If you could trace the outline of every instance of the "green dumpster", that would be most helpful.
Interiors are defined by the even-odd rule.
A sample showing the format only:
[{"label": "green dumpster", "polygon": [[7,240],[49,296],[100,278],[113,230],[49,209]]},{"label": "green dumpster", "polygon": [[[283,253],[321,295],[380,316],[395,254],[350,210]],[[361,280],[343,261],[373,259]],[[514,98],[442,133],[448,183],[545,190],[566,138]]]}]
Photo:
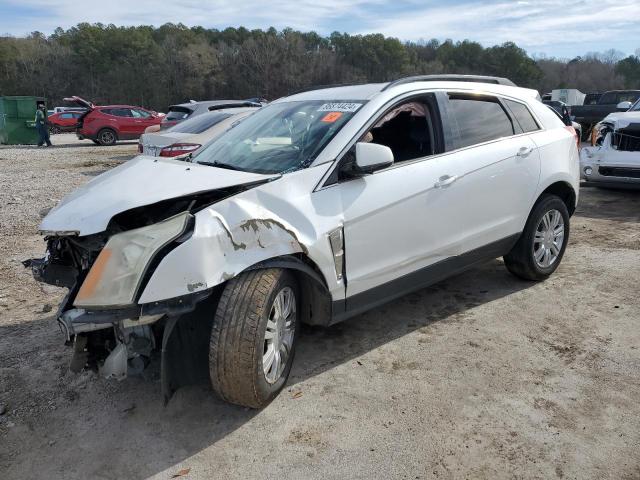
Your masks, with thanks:
[{"label": "green dumpster", "polygon": [[46,102],[45,98],[32,96],[4,96],[0,98],[0,144],[37,144],[39,139],[34,120],[38,103]]}]

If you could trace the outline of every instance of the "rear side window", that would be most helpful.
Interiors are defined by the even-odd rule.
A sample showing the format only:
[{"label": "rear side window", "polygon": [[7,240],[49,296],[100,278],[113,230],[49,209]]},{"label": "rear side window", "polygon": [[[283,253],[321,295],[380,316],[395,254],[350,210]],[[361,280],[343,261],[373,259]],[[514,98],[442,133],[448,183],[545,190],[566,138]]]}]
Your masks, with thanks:
[{"label": "rear side window", "polygon": [[448,94],[448,119],[450,128],[454,138],[454,148],[461,148],[497,139],[514,135],[514,128],[511,120],[496,97],[482,97],[454,94]]},{"label": "rear side window", "polygon": [[527,106],[521,103],[509,100],[504,100],[511,112],[513,116],[521,128],[524,133],[535,131],[541,129],[537,123],[529,110]]},{"label": "rear side window", "polygon": [[166,131],[181,133],[197,134],[201,133],[217,124],[223,120],[231,116],[231,114],[225,113],[207,113],[192,118],[178,124]]},{"label": "rear side window", "polygon": [[130,117],[132,116],[131,111],[130,109],[122,108],[115,108],[111,109],[102,109],[101,112],[107,114],[120,117]]},{"label": "rear side window", "polygon": [[617,104],[617,96],[616,92],[608,92],[604,94],[603,94],[599,100],[598,104]]},{"label": "rear side window", "polygon": [[148,118],[151,116],[150,113],[140,109],[132,109],[131,111],[134,118]]},{"label": "rear side window", "polygon": [[192,112],[190,109],[183,107],[171,107],[165,118],[168,121],[172,121],[183,120],[187,118]]},{"label": "rear side window", "polygon": [[619,96],[618,97],[618,103],[628,101],[632,103],[636,101],[640,95],[636,92],[620,92]]}]

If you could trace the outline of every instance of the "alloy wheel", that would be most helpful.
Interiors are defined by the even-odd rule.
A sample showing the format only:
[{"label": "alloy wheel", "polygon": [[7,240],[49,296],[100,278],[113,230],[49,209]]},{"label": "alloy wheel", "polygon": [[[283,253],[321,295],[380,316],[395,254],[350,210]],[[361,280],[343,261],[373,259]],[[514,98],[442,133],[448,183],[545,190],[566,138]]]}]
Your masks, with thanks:
[{"label": "alloy wheel", "polygon": [[104,144],[110,144],[114,142],[115,138],[113,133],[109,131],[105,131],[101,133],[100,138],[101,142]]},{"label": "alloy wheel", "polygon": [[565,227],[562,215],[559,211],[554,209],[547,212],[543,215],[536,228],[533,245],[533,253],[534,259],[537,265],[542,268],[548,268],[556,262],[562,250],[564,241]]},{"label": "alloy wheel", "polygon": [[294,338],[296,321],[296,300],[294,292],[291,287],[284,287],[277,294],[272,304],[266,326],[264,338],[263,369],[266,381],[270,384],[276,383],[281,377],[291,353]]}]

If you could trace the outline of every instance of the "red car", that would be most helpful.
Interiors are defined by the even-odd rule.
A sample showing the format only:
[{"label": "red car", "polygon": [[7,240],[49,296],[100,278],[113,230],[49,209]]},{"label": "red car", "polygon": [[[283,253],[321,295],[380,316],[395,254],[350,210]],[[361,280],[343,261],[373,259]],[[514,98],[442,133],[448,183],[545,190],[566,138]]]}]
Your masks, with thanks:
[{"label": "red car", "polygon": [[91,139],[94,143],[102,145],[113,145],[119,140],[138,139],[147,127],[160,124],[162,119],[156,112],[145,109],[141,107],[125,105],[96,105],[79,97],[75,96],[64,100],[75,103],[88,110],[79,118],[76,132],[79,139]]},{"label": "red car", "polygon": [[75,130],[80,118],[86,112],[82,111],[66,111],[53,114],[47,117],[50,125],[49,128],[51,134],[56,134]]}]

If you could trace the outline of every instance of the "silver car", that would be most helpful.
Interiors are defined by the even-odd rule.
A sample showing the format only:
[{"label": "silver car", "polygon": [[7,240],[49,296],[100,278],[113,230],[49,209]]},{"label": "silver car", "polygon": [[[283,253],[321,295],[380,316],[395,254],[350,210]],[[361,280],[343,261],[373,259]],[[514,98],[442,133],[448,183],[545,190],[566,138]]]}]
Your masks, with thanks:
[{"label": "silver car", "polygon": [[192,153],[198,150],[201,146],[206,144],[258,109],[257,107],[240,107],[209,111],[203,114],[187,120],[164,131],[143,134],[139,139],[138,151],[144,155],[166,157],[178,157]]},{"label": "silver car", "polygon": [[181,122],[210,111],[229,108],[248,107],[261,107],[265,102],[261,102],[260,99],[251,99],[249,100],[223,100],[201,101],[191,101],[187,103],[171,105],[160,126],[162,130],[167,129]]}]

